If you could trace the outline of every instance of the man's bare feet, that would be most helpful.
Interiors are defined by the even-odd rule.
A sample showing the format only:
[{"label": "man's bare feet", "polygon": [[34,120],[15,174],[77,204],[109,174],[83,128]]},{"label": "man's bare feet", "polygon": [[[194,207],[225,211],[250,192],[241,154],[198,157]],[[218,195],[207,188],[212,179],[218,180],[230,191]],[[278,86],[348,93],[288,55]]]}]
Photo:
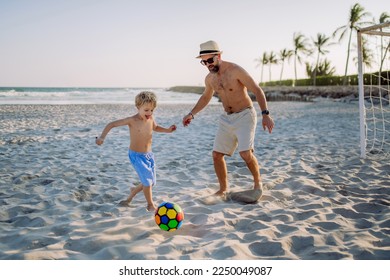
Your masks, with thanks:
[{"label": "man's bare feet", "polygon": [[254,189],[255,190],[263,190],[263,186],[262,182],[257,183],[259,184],[255,184]]},{"label": "man's bare feet", "polygon": [[214,195],[217,196],[221,197],[225,197],[227,192],[222,190],[217,191]]}]

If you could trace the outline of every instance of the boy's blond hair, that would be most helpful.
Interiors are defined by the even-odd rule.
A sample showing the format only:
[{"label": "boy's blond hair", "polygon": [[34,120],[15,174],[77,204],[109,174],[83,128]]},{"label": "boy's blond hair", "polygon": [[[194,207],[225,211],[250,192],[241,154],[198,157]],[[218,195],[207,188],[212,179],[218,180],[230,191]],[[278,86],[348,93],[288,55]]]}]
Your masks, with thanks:
[{"label": "boy's blond hair", "polygon": [[153,92],[149,91],[141,91],[135,98],[135,104],[137,108],[139,108],[143,105],[149,103],[151,103],[155,109],[156,106],[157,108],[157,98],[155,94]]}]

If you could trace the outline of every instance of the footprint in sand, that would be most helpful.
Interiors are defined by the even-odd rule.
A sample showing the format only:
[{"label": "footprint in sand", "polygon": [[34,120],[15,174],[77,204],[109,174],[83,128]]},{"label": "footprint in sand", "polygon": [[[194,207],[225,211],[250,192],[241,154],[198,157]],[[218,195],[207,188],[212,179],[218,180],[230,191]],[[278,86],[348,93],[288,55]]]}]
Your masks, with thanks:
[{"label": "footprint in sand", "polygon": [[221,203],[226,201],[223,197],[212,195],[214,194],[210,194],[210,195],[197,199],[197,201],[205,205],[213,205]]}]

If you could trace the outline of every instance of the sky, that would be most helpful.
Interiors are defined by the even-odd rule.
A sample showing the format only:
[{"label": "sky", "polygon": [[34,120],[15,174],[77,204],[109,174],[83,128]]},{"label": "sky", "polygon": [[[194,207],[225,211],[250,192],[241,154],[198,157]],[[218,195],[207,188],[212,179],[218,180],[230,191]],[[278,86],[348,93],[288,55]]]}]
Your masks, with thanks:
[{"label": "sky", "polygon": [[[243,67],[257,83],[261,80],[261,69],[257,61],[263,53],[273,51],[277,53],[284,48],[293,49],[293,33],[300,32],[310,39],[320,33],[330,36],[339,27],[347,24],[350,10],[355,3],[360,3],[371,16],[368,20],[378,20],[380,14],[384,12],[390,13],[390,5],[388,0],[275,0],[271,1],[255,0],[97,0],[33,0],[0,0],[0,87],[168,87],[180,85],[195,86],[202,86],[208,70],[195,59],[199,52],[201,43],[210,40],[215,40],[223,52],[222,59],[233,62]],[[347,39],[340,44],[332,46],[327,56],[336,70],[336,74],[343,75],[346,60]],[[283,78],[294,78],[292,59],[290,65],[286,63]],[[278,80],[280,73],[280,66],[273,65],[271,69],[271,80]],[[305,65],[298,65],[298,78],[305,78]],[[356,66],[351,61],[349,74],[356,73]],[[269,80],[268,67],[263,76],[263,81]]]}]

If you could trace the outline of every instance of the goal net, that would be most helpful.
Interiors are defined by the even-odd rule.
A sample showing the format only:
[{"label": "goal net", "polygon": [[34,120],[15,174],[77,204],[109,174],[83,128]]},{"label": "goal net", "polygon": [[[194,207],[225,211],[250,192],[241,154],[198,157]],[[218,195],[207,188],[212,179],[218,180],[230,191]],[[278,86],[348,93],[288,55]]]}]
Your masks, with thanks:
[{"label": "goal net", "polygon": [[390,157],[390,58],[390,22],[386,23],[360,29],[357,36],[359,88],[360,135],[361,158],[365,158],[371,156],[379,156]]}]

